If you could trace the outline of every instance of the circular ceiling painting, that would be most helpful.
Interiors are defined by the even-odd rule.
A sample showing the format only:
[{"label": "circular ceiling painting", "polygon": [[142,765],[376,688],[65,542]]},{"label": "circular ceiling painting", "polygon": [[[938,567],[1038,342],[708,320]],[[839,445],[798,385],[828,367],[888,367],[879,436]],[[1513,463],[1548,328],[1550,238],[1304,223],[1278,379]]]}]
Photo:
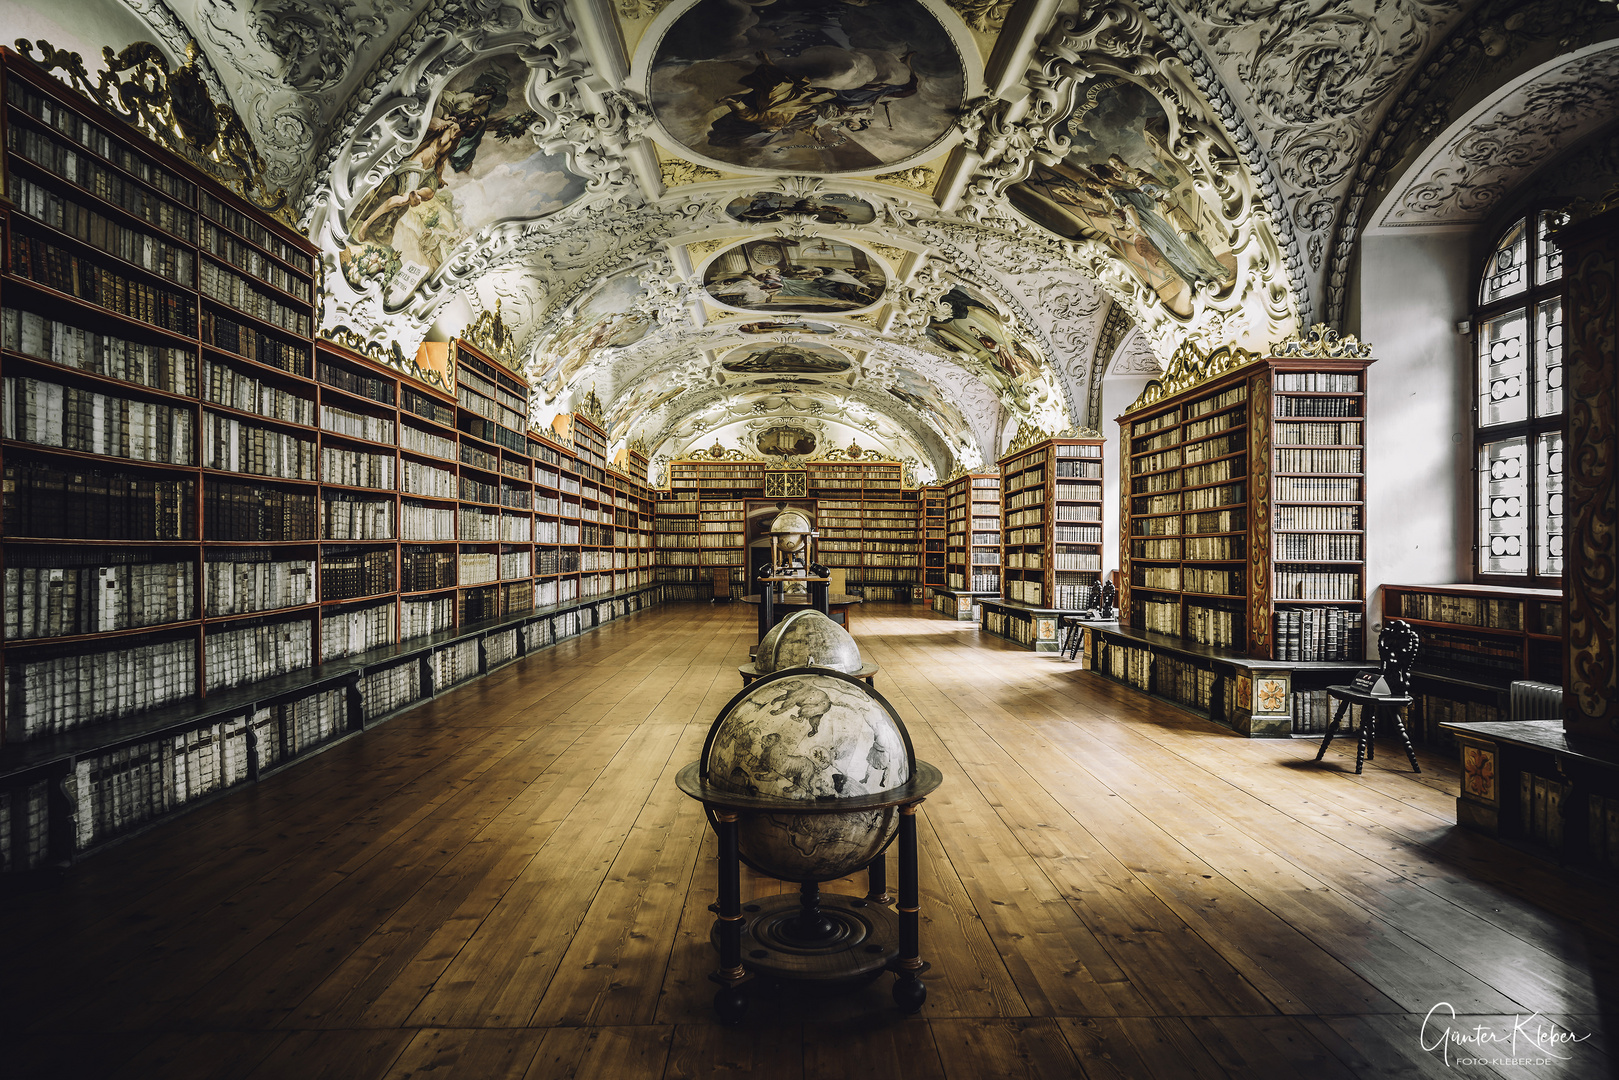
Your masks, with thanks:
[{"label": "circular ceiling painting", "polygon": [[784,312],[834,314],[868,307],[882,299],[887,278],[874,259],[857,247],[824,238],[802,241],[774,238],[741,243],[717,255],[705,270],[704,288],[715,302],[745,311],[763,313]]},{"label": "circular ceiling painting", "polygon": [[834,374],[847,371],[853,364],[838,351],[824,346],[799,343],[790,343],[766,348],[746,347],[733,351],[722,360],[721,367],[727,372],[746,375],[791,374]]},{"label": "circular ceiling painting", "polygon": [[949,132],[966,96],[965,70],[959,52],[941,23],[917,0],[861,4],[831,0],[775,0],[771,3],[740,3],[735,0],[700,0],[673,23],[653,53],[649,93],[654,114],[672,138],[697,154],[739,167],[792,172],[835,173],[878,170],[917,155]]}]

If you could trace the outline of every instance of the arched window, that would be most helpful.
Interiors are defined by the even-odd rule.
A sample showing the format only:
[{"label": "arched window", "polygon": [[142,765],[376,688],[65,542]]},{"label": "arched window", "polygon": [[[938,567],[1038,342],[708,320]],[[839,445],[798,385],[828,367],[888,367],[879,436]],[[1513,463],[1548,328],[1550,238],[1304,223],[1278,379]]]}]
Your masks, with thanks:
[{"label": "arched window", "polygon": [[1516,221],[1505,231],[1482,271],[1474,319],[1476,350],[1475,446],[1478,517],[1476,572],[1482,578],[1511,578],[1522,584],[1555,585],[1563,571],[1563,342],[1560,251],[1548,233],[1559,217],[1556,211],[1538,211]]}]

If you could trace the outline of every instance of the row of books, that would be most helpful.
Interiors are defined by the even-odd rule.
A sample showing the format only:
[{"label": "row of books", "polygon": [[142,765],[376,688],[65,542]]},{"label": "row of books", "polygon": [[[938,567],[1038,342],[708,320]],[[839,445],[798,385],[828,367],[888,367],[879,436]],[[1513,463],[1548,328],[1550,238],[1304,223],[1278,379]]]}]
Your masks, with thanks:
[{"label": "row of books", "polygon": [[75,149],[51,135],[18,124],[7,128],[7,147],[12,153],[33,163],[45,171],[187,242],[195,242],[197,218],[193,211],[143,185],[130,181],[92,156]]},{"label": "row of books", "polygon": [[[533,562],[532,551],[526,550],[501,553],[500,558],[500,579],[510,581],[533,576]],[[596,569],[595,566],[587,569]]]},{"label": "row of books", "polygon": [[[1337,705],[1326,690],[1300,690],[1292,692],[1290,701],[1291,717],[1291,730],[1294,735],[1323,735],[1330,724]],[[1358,730],[1357,724],[1358,716],[1346,714],[1345,721],[1339,728],[1338,735],[1349,735]],[[1278,656],[1277,659],[1299,659],[1296,657],[1286,657]]]},{"label": "row of books", "polygon": [[289,264],[295,269],[306,275],[313,274],[313,262],[309,254],[284,240],[275,233],[258,222],[237,210],[210,192],[200,191],[199,207],[205,217],[220,224],[269,252],[278,259]]},{"label": "row of books", "polygon": [[463,587],[482,584],[498,580],[500,560],[498,554],[490,553],[462,552],[459,558],[458,569],[458,584]]},{"label": "row of books", "polygon": [[206,479],[204,483],[204,540],[248,543],[314,540],[319,536],[320,504],[314,491],[235,483]]},{"label": "row of books", "polygon": [[402,550],[400,581],[400,589],[404,592],[419,592],[455,586],[457,552],[407,547]]},{"label": "row of books", "polygon": [[227,471],[248,473],[280,479],[316,480],[318,465],[316,441],[277,430],[256,426],[231,416],[205,411],[202,424],[203,466]]},{"label": "row of books", "polygon": [[1156,539],[1134,539],[1130,541],[1132,558],[1150,560],[1179,560],[1182,556],[1182,544],[1181,540]]},{"label": "row of books", "polygon": [[119,718],[186,698],[196,693],[196,650],[193,638],[152,642],[127,647],[50,657],[7,659],[7,739],[25,741],[54,735],[80,726]]},{"label": "row of books", "polygon": [[132,319],[187,337],[195,333],[197,322],[197,305],[193,295],[172,291],[135,280],[57,246],[13,230],[11,234],[11,268],[15,274]]},{"label": "row of books", "polygon": [[[514,508],[528,510],[533,508],[533,492],[527,489],[503,484],[500,491],[500,501],[501,505]],[[626,523],[630,525],[636,524],[633,520]],[[507,463],[503,462],[503,468]]]},{"label": "row of books", "polygon": [[0,345],[8,350],[121,381],[187,396],[196,392],[195,357],[191,352],[171,346],[156,346],[93,332],[14,307],[0,310]]},{"label": "row of books", "polygon": [[312,399],[294,394],[224,364],[215,363],[205,358],[202,362],[202,395],[205,400],[244,412],[255,413],[266,418],[312,427],[315,420],[315,404]]},{"label": "row of books", "polygon": [[198,271],[198,284],[201,293],[234,309],[251,315],[283,330],[306,337],[313,331],[312,316],[307,312],[283,304],[259,291],[250,280],[205,259]]},{"label": "row of books", "polygon": [[457,478],[453,472],[410,460],[401,460],[400,489],[403,493],[445,499],[455,499],[457,490]]},{"label": "row of books", "polygon": [[1358,473],[1362,467],[1362,451],[1358,449],[1279,449],[1273,452],[1274,467],[1277,472],[1288,473]]},{"label": "row of books", "polygon": [[400,604],[400,637],[402,641],[435,633],[452,628],[454,624],[455,607],[453,597],[442,597],[406,599]]},{"label": "row of books", "polygon": [[1234,469],[1242,469],[1240,461],[1234,464],[1233,460],[1229,459],[1185,468],[1181,471],[1181,485],[1187,487],[1200,486],[1230,480],[1235,476]]},{"label": "row of books", "polygon": [[353,412],[323,403],[320,410],[320,425],[323,430],[380,443],[393,444],[395,425],[392,419]]},{"label": "row of books", "polygon": [[917,579],[914,570],[909,570],[889,568],[876,568],[869,563],[859,569],[858,580],[869,583],[897,582],[902,581],[909,582]]},{"label": "row of books", "polygon": [[192,251],[153,234],[126,226],[14,173],[9,178],[8,193],[15,207],[22,213],[83,243],[183,286],[190,286],[196,267],[196,260]]},{"label": "row of books", "polygon": [[1395,616],[1464,625],[1518,631],[1524,629],[1522,601],[1516,598],[1459,596],[1437,593],[1400,593]]},{"label": "row of books", "polygon": [[1239,570],[1217,570],[1194,567],[1184,567],[1185,592],[1215,595],[1242,595],[1244,588],[1243,572]]},{"label": "row of books", "polygon": [[1274,483],[1274,499],[1283,502],[1360,502],[1360,480],[1355,478],[1290,476],[1278,476]]},{"label": "row of books", "polygon": [[1359,561],[1362,555],[1361,536],[1357,533],[1320,533],[1276,532],[1275,537],[1275,559],[1285,561]]},{"label": "row of books", "polygon": [[1181,629],[1181,615],[1180,606],[1177,601],[1148,597],[1137,597],[1133,599],[1130,611],[1132,626],[1138,629],[1168,634],[1179,634]]},{"label": "row of books", "polygon": [[220,229],[205,222],[200,231],[199,243],[200,247],[260,281],[292,295],[307,304],[312,301],[312,286],[306,276],[293,273],[279,263]]},{"label": "row of books", "polygon": [[1277,570],[1274,575],[1274,598],[1280,599],[1339,600],[1361,600],[1360,574],[1338,572]]},{"label": "row of books", "polygon": [[1052,607],[1064,610],[1078,610],[1090,607],[1092,603],[1091,597],[1098,580],[1094,574],[1081,575],[1059,572],[1054,575],[1054,581],[1050,602]]},{"label": "row of books", "polygon": [[116,540],[188,540],[196,538],[193,512],[194,483],[190,478],[164,479],[93,469],[70,471],[13,457],[5,463],[3,509],[8,537],[69,538]]},{"label": "row of books", "polygon": [[1187,442],[1237,427],[1247,426],[1244,415],[1240,412],[1226,412],[1208,418],[1189,423],[1185,427],[1182,437]]},{"label": "row of books", "polygon": [[307,343],[290,342],[266,333],[258,328],[242,324],[224,315],[206,310],[202,315],[202,340],[223,351],[305,378],[309,377],[311,366],[311,350]]},{"label": "row of books", "polygon": [[1101,567],[1101,554],[1075,551],[1067,551],[1059,549],[1053,553],[1052,562],[1053,569],[1072,571],[1099,571]]},{"label": "row of books", "polygon": [[1208,461],[1242,452],[1246,447],[1243,437],[1239,434],[1221,436],[1208,438],[1189,443],[1184,447],[1185,463],[1190,464]]},{"label": "row of books", "polygon": [[1276,375],[1276,391],[1286,393],[1354,393],[1360,390],[1360,375],[1355,373],[1304,372],[1281,372]]},{"label": "row of books", "polygon": [[205,687],[210,691],[249,683],[310,666],[313,661],[313,624],[307,617],[248,625],[234,625],[207,633],[204,637]]},{"label": "row of books", "polygon": [[428,669],[433,690],[437,692],[480,673],[478,641],[466,640],[436,649],[428,656]]},{"label": "row of books", "polygon": [[454,427],[455,411],[448,405],[409,387],[403,387],[400,406],[404,410],[447,427]]},{"label": "row of books", "polygon": [[426,542],[433,541],[452,541],[456,539],[456,508],[419,503],[406,499],[401,505],[401,538],[406,541]]},{"label": "row of books", "polygon": [[1281,506],[1274,509],[1273,518],[1273,528],[1279,531],[1300,529],[1321,531],[1338,530],[1357,530],[1361,528],[1361,509],[1357,506]]},{"label": "row of books", "polygon": [[323,552],[320,564],[321,597],[323,601],[350,599],[394,591],[395,573],[393,547],[356,551],[329,548]]},{"label": "row of books", "polygon": [[1361,416],[1361,400],[1357,397],[1331,397],[1325,398],[1279,396],[1274,397],[1276,418],[1349,418]]},{"label": "row of books", "polygon": [[322,491],[321,516],[322,535],[325,539],[342,540],[389,540],[396,536],[396,508],[393,499],[373,499],[346,492]]},{"label": "row of books", "polygon": [[153,162],[145,155],[136,153],[120,140],[113,137],[69,108],[64,108],[19,80],[7,77],[7,102],[86,149],[188,206],[196,204],[196,187],[185,179]]},{"label": "row of books", "polygon": [[1142,537],[1167,536],[1177,536],[1181,534],[1182,519],[1177,516],[1162,516],[1158,517],[1135,517],[1130,521],[1131,535]]},{"label": "row of books", "polygon": [[1246,402],[1248,398],[1248,388],[1246,384],[1239,384],[1211,397],[1188,403],[1185,408],[1186,418],[1190,420],[1227,409]]},{"label": "row of books", "polygon": [[1133,457],[1130,463],[1131,475],[1137,475],[1159,472],[1169,468],[1177,467],[1182,464],[1182,452],[1178,448],[1159,451],[1141,456]]},{"label": "row of books", "polygon": [[419,661],[408,661],[391,667],[369,672],[360,679],[359,688],[361,717],[368,722],[389,714],[421,699],[423,691]]},{"label": "row of books", "polygon": [[357,654],[395,642],[396,602],[390,599],[381,603],[367,606],[323,613],[320,625],[321,662]]},{"label": "row of books", "polygon": [[395,458],[391,455],[379,454],[325,445],[321,449],[320,458],[321,478],[323,483],[391,490],[395,487]]},{"label": "row of books", "polygon": [[193,414],[188,408],[135,400],[31,378],[6,376],[0,389],[0,437],[61,449],[148,462],[183,465],[193,464],[194,427]]},{"label": "row of books", "polygon": [[1275,424],[1273,440],[1276,446],[1361,446],[1362,427],[1360,422],[1326,422],[1306,423],[1288,422],[1279,422]]},{"label": "row of books", "polygon": [[1332,608],[1278,610],[1273,615],[1273,654],[1277,661],[1336,661],[1361,659],[1363,654],[1364,618],[1363,612]]},{"label": "row of books", "polygon": [[358,396],[389,405],[395,404],[394,383],[390,380],[359,371],[321,358],[317,365],[316,377],[319,382]]},{"label": "row of books", "polygon": [[141,563],[46,567],[7,565],[4,570],[4,633],[7,641],[125,630],[190,619],[194,610],[194,565],[190,562],[156,561]]},{"label": "row of books", "polygon": [[518,631],[514,628],[506,631],[486,635],[483,639],[484,663],[490,669],[500,664],[506,663],[517,656]]},{"label": "row of books", "polygon": [[1189,511],[1212,509],[1223,507],[1233,507],[1244,503],[1246,487],[1242,480],[1235,483],[1191,490],[1183,492],[1180,497],[1184,510]]},{"label": "row of books", "polygon": [[1155,654],[1143,649],[1133,649],[1128,652],[1146,654],[1149,659],[1152,692],[1195,709],[1212,714],[1215,710],[1215,693],[1221,679],[1211,668],[1203,667],[1174,656]]},{"label": "row of books", "polygon": [[1221,647],[1229,646],[1242,641],[1243,619],[1241,612],[1225,608],[1188,604],[1185,611],[1186,636],[1196,643]]},{"label": "row of books", "polygon": [[457,457],[457,446],[454,440],[415,427],[409,424],[401,424],[399,445],[403,449],[433,457],[454,461]]},{"label": "row of books", "polygon": [[314,585],[315,561],[306,558],[276,559],[268,552],[258,552],[256,560],[249,553],[224,561],[208,560],[204,566],[204,610],[211,615],[236,615],[314,603],[316,596]]}]

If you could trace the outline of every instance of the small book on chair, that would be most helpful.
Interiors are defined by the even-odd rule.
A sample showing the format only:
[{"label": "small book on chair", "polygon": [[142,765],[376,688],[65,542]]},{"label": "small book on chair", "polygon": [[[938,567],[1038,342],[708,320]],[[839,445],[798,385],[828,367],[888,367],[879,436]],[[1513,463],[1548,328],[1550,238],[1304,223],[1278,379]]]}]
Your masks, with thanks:
[{"label": "small book on chair", "polygon": [[1386,679],[1380,671],[1371,670],[1358,673],[1355,677],[1352,685],[1356,690],[1375,696],[1390,696],[1392,692]]}]

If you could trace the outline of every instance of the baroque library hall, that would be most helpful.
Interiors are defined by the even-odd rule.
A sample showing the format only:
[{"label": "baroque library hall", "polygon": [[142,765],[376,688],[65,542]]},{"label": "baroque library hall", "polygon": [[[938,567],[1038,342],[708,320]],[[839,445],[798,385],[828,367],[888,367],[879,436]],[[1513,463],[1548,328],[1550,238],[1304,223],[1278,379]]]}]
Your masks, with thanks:
[{"label": "baroque library hall", "polygon": [[1619,0],[0,0],[0,916],[0,1076],[57,1080],[604,1080],[890,1076],[914,1080],[1444,1077],[1585,1080],[1619,1073]]}]

